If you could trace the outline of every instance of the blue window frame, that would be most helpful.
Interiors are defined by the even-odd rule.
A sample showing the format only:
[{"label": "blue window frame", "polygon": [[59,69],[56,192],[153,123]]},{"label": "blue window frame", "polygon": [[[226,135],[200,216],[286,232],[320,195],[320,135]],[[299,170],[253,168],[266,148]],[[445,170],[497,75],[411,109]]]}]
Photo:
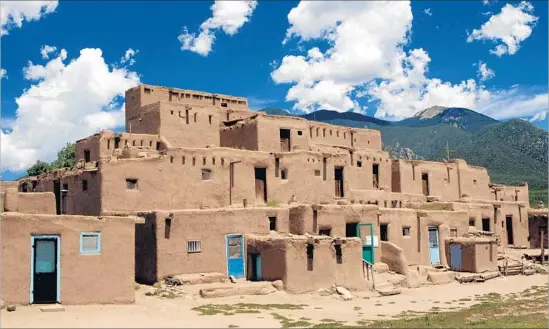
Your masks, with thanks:
[{"label": "blue window frame", "polygon": [[80,232],[80,254],[95,255],[100,254],[101,250],[101,232]]}]

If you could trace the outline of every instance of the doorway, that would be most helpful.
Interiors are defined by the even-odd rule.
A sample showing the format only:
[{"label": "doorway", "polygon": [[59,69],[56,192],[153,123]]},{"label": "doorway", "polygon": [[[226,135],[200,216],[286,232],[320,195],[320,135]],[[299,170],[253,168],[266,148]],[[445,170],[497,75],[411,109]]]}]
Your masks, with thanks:
[{"label": "doorway", "polygon": [[438,227],[434,226],[429,226],[431,227],[428,227],[429,246],[430,258],[430,263],[434,265],[439,264],[440,264],[440,259],[439,238],[439,232]]},{"label": "doorway", "polygon": [[363,247],[362,248],[362,259],[372,264],[374,263],[374,238],[373,223],[362,223],[358,225],[357,236],[361,239]]},{"label": "doorway", "polygon": [[335,196],[338,197],[344,197],[344,189],[343,180],[344,176],[343,175],[343,168],[341,167],[335,167],[334,171],[335,187]]},{"label": "doorway", "polygon": [[429,194],[429,178],[427,173],[422,173],[422,190],[424,195],[428,196]]},{"label": "doorway", "polygon": [[54,183],[54,190],[56,206],[56,213],[57,215],[61,214],[61,184],[59,180],[55,180]]},{"label": "doorway", "polygon": [[256,200],[266,203],[267,201],[267,189],[266,172],[266,168],[255,168],[255,184],[256,196]]},{"label": "doorway", "polygon": [[388,224],[380,224],[380,240],[383,241],[389,241],[388,238]]},{"label": "doorway", "polygon": [[507,239],[507,244],[510,245],[514,245],[513,230],[512,216],[506,216],[506,221]]},{"label": "doorway", "polygon": [[60,238],[58,235],[37,235],[31,237],[31,244],[32,248],[31,255],[31,272],[30,295],[30,303],[38,304],[55,303],[60,302],[60,252],[59,248]]},{"label": "doorway", "polygon": [[378,189],[379,187],[379,165],[377,164],[373,164],[373,168],[372,166],[373,172],[373,188]]},{"label": "doorway", "polygon": [[244,277],[244,259],[243,236],[240,234],[231,234],[226,236],[226,248],[227,262],[228,266],[227,273],[228,276],[233,276],[236,278],[240,278]]},{"label": "doorway", "polygon": [[251,281],[260,281],[262,280],[261,269],[261,258],[259,253],[252,253],[251,255],[250,253],[251,269]]},{"label": "doorway", "polygon": [[281,152],[289,152],[291,148],[290,140],[290,136],[291,134],[289,129],[280,129],[280,138]]},{"label": "doorway", "polygon": [[490,232],[490,219],[488,218],[482,218],[482,231],[489,232]]}]

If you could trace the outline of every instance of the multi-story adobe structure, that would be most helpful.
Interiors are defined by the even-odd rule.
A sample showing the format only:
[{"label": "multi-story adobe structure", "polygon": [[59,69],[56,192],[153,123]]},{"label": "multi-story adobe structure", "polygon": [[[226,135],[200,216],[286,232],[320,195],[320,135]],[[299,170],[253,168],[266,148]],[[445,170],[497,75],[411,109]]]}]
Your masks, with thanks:
[{"label": "multi-story adobe structure", "polygon": [[[362,260],[369,264],[382,261],[398,272],[408,275],[409,265],[443,264],[459,271],[461,258],[448,256],[445,240],[466,234],[472,226],[499,236],[499,248],[528,245],[528,184],[512,187],[491,184],[487,169],[470,165],[460,159],[438,162],[391,159],[388,153],[383,151],[381,133],[376,130],[351,128],[310,121],[296,117],[274,116],[249,110],[246,98],[140,84],[126,92],[126,132],[118,133],[106,130],[76,142],[77,165],[20,181],[18,197],[22,200],[26,192],[51,193],[56,214],[96,216],[121,216],[136,215],[146,220],[135,225],[135,275],[138,282],[152,283],[165,276],[187,273],[217,272],[252,279],[283,280],[288,291],[302,292],[337,283],[359,289],[364,287]],[[495,267],[497,246],[489,241],[486,256],[478,255],[475,262],[484,264],[483,269]],[[19,211],[20,204],[5,205],[7,211]]]}]

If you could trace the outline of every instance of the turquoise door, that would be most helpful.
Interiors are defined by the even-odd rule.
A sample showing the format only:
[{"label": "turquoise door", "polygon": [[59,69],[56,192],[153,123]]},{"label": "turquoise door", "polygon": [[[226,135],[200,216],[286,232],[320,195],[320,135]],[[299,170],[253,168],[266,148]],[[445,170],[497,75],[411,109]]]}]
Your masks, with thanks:
[{"label": "turquoise door", "polygon": [[450,244],[450,260],[451,264],[450,264],[452,271],[457,271],[455,272],[461,271],[462,253],[461,245],[457,244]]},{"label": "turquoise door", "polygon": [[358,229],[357,235],[362,241],[363,246],[362,247],[362,256],[364,260],[372,264],[374,263],[374,240],[373,223],[362,223],[357,225]]},{"label": "turquoise door", "polygon": [[429,226],[428,229],[429,245],[430,261],[432,265],[440,264],[440,257],[439,240],[438,227],[433,226]]},{"label": "turquoise door", "polygon": [[228,276],[233,276],[236,278],[240,278],[244,277],[244,256],[243,236],[239,234],[232,234],[226,236],[226,250],[227,252]]},{"label": "turquoise door", "polygon": [[30,303],[53,303],[60,302],[60,251],[59,244],[60,240],[59,236],[53,235],[39,235],[31,237],[31,262]]}]

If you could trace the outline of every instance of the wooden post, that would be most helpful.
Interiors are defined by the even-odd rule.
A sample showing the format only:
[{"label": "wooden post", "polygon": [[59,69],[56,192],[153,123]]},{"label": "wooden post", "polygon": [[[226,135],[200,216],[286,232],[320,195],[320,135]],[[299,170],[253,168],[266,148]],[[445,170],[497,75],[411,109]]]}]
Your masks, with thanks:
[{"label": "wooden post", "polygon": [[540,260],[542,264],[544,260],[544,232],[545,231],[541,230],[540,235],[540,239],[541,255]]}]

